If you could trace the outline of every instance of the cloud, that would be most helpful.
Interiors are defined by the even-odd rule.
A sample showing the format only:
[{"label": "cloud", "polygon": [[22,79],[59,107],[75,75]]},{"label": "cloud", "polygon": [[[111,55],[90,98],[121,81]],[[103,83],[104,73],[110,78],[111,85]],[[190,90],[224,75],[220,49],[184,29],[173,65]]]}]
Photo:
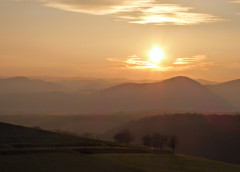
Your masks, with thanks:
[{"label": "cloud", "polygon": [[[240,0],[233,0],[231,1],[229,2],[231,3],[240,4]],[[240,15],[240,12],[238,12],[237,15]]]},{"label": "cloud", "polygon": [[163,71],[183,71],[193,69],[207,70],[210,66],[216,65],[215,63],[207,60],[207,56],[205,55],[199,55],[191,57],[181,58],[177,58],[173,60],[173,61],[166,65],[162,64],[155,64],[151,62],[146,58],[142,58],[138,57],[135,55],[128,57],[124,59],[116,59],[110,58],[112,59],[106,59],[111,62],[112,62],[113,67],[117,69],[129,69],[144,70]]},{"label": "cloud", "polygon": [[118,62],[117,68],[121,68],[136,69],[157,69],[159,66],[136,56],[137,55],[131,55],[133,56],[128,56],[128,57],[122,60],[120,59],[112,59],[114,58],[107,59],[108,61],[117,62]]},{"label": "cloud", "polygon": [[158,0],[31,0],[34,1],[39,1],[45,6],[56,8],[63,10],[69,11],[89,14],[94,15],[110,15],[114,17],[118,20],[122,20],[126,21],[130,23],[143,24],[166,25],[188,25],[204,23],[219,21],[219,18],[210,14],[207,14],[194,12],[194,8],[182,6],[181,4],[174,4],[162,3]]},{"label": "cloud", "polygon": [[194,8],[187,7],[183,7],[179,5],[169,4],[158,4],[158,5],[143,9],[141,11],[137,11],[139,15],[133,16],[135,15],[120,15],[119,18],[127,19],[129,23],[145,24],[166,25],[172,24],[173,25],[189,25],[202,23],[213,22],[219,20],[221,20],[213,16],[208,14],[204,14],[191,12]]},{"label": "cloud", "polygon": [[184,58],[178,58],[173,62],[173,66],[171,67],[175,68],[177,67],[179,69],[183,70],[197,68],[204,70],[208,69],[210,66],[217,65],[213,62],[209,61],[207,61],[207,56],[205,55],[196,55],[198,56],[194,56],[189,58],[190,57]]},{"label": "cloud", "polygon": [[240,0],[237,0],[233,1],[229,1],[232,3],[239,3],[240,5]]}]

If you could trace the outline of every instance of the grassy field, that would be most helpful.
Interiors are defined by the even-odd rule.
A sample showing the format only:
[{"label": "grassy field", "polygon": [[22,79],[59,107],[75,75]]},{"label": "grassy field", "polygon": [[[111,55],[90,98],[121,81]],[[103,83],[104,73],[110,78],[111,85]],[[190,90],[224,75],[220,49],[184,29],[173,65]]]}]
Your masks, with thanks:
[{"label": "grassy field", "polygon": [[150,149],[139,147],[131,147],[120,145],[116,143],[90,139],[52,132],[32,128],[28,128],[4,123],[0,123],[0,172],[72,172],[122,172],[175,172],[240,172],[240,165],[227,164],[219,162],[182,155],[161,154],[150,154]]},{"label": "grassy field", "polygon": [[0,155],[0,171],[3,172],[50,172],[54,171],[63,172],[73,172],[77,171],[86,172],[112,172],[110,171],[119,172],[158,172],[225,172],[240,172],[240,166],[202,159],[181,155],[168,155],[146,154],[101,154],[85,155],[77,153],[71,152],[57,153],[40,153],[30,154],[8,155]]}]

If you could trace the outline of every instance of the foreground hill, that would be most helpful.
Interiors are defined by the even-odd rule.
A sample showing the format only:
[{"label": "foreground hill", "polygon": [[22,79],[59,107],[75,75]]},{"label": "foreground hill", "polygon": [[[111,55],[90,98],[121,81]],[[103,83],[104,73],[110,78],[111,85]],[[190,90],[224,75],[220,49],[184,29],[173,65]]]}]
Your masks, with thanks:
[{"label": "foreground hill", "polygon": [[221,161],[236,163],[240,164],[240,151],[239,147],[240,143],[240,139],[239,135],[240,131],[240,116],[224,115],[193,115],[162,115],[151,117],[144,118],[136,121],[130,122],[120,127],[114,129],[106,133],[105,136],[106,138],[111,139],[117,133],[124,130],[128,130],[131,134],[132,133],[136,143],[140,144],[142,142],[141,138],[145,135],[155,133],[159,133],[169,135],[176,135],[179,140],[179,147],[177,148],[177,152],[190,155]]},{"label": "foreground hill", "polygon": [[120,125],[126,124],[128,122],[132,120],[140,119],[146,116],[146,114],[150,116],[157,115],[159,112],[146,112],[142,111],[141,113],[121,113],[106,115],[0,115],[0,121],[2,122],[29,127],[35,127],[37,126],[41,128],[46,130],[57,131],[67,131],[75,134],[80,136],[83,135],[86,137],[92,137],[94,138],[103,133],[111,129]]},{"label": "foreground hill", "polygon": [[45,146],[43,147],[54,145],[61,145],[80,146],[110,146],[112,143],[96,140],[89,139],[63,134],[47,131],[39,129],[31,128],[24,127],[5,123],[0,122],[0,147],[6,147],[7,145],[11,146],[8,148],[14,147],[18,145],[24,145],[34,147]]},{"label": "foreground hill", "polygon": [[240,172],[240,166],[231,164],[227,164],[209,160],[180,155],[175,155],[131,154],[106,154],[84,155],[76,153],[66,152],[64,153],[40,153],[36,154],[14,155],[8,155],[0,156],[0,166],[1,172],[45,172],[50,172],[54,171],[63,172],[80,172],[124,172],[155,172],[159,171],[170,172],[214,172]]}]

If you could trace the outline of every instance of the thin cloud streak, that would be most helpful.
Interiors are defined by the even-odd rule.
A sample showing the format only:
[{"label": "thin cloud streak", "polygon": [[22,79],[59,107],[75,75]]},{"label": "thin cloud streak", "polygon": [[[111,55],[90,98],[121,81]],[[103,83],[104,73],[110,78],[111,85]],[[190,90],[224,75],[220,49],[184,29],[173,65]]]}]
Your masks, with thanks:
[{"label": "thin cloud streak", "polygon": [[114,17],[118,20],[123,20],[129,23],[142,24],[167,25],[191,25],[196,24],[214,22],[222,20],[214,15],[194,12],[194,8],[190,7],[186,7],[180,4],[170,4],[162,3],[156,0],[103,0],[68,0],[34,0],[40,2],[45,6],[59,9],[67,11],[83,13],[94,15],[110,15]]},{"label": "thin cloud streak", "polygon": [[229,1],[232,3],[239,3],[240,5],[240,0],[237,0],[233,1]]},{"label": "thin cloud streak", "polygon": [[129,58],[121,59],[116,59],[112,58],[107,60],[111,62],[115,69],[129,69],[144,70],[163,71],[183,71],[191,69],[196,69],[207,70],[212,66],[216,65],[216,63],[207,60],[207,59],[206,55],[199,55],[191,57],[183,58],[178,58],[174,59],[171,63],[167,65],[161,64],[157,65],[157,64],[152,63],[145,58],[140,58],[135,55],[131,56],[127,57]]},{"label": "thin cloud streak", "polygon": [[184,58],[178,58],[173,62],[173,66],[171,67],[176,68],[182,70],[192,69],[196,68],[204,70],[206,70],[210,67],[216,65],[216,63],[212,62],[207,60],[207,56],[205,55],[198,55],[196,56]]},{"label": "thin cloud streak", "polygon": [[145,59],[140,58],[135,55],[131,56],[127,57],[129,58],[122,59],[118,59],[110,58],[106,60],[113,62],[117,62],[118,64],[118,65],[114,67],[116,68],[120,68],[135,69],[156,69],[160,66],[157,66],[157,65],[150,62],[143,60]]},{"label": "thin cloud streak", "polygon": [[127,17],[129,23],[144,24],[166,25],[172,24],[173,25],[190,25],[194,24],[205,23],[214,22],[219,20],[221,20],[216,17],[208,14],[204,14],[191,12],[190,11],[194,9],[190,7],[183,7],[179,5],[169,4],[159,4],[156,6],[154,6],[150,8],[142,9],[141,14],[142,15],[136,16],[121,16],[118,18],[126,18]]},{"label": "thin cloud streak", "polygon": [[[240,0],[235,0],[233,1],[229,1],[231,2],[229,3],[240,4]],[[240,15],[240,12],[238,12],[237,15]]]}]

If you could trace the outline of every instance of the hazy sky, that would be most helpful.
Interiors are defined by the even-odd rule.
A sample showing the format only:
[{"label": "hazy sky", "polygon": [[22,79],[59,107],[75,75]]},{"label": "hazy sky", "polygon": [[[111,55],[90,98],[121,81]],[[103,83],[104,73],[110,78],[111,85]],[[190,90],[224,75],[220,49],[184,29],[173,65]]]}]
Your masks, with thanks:
[{"label": "hazy sky", "polygon": [[[13,76],[17,75],[34,76],[65,76],[70,77],[75,76],[107,78],[111,77],[139,79],[162,79],[178,75],[184,75],[195,78],[203,78],[218,81],[240,78],[240,1],[219,0],[97,0],[0,0],[0,76]],[[157,62],[151,61],[149,53],[155,47],[164,52],[162,59]],[[159,56],[157,50],[154,55]]]}]

